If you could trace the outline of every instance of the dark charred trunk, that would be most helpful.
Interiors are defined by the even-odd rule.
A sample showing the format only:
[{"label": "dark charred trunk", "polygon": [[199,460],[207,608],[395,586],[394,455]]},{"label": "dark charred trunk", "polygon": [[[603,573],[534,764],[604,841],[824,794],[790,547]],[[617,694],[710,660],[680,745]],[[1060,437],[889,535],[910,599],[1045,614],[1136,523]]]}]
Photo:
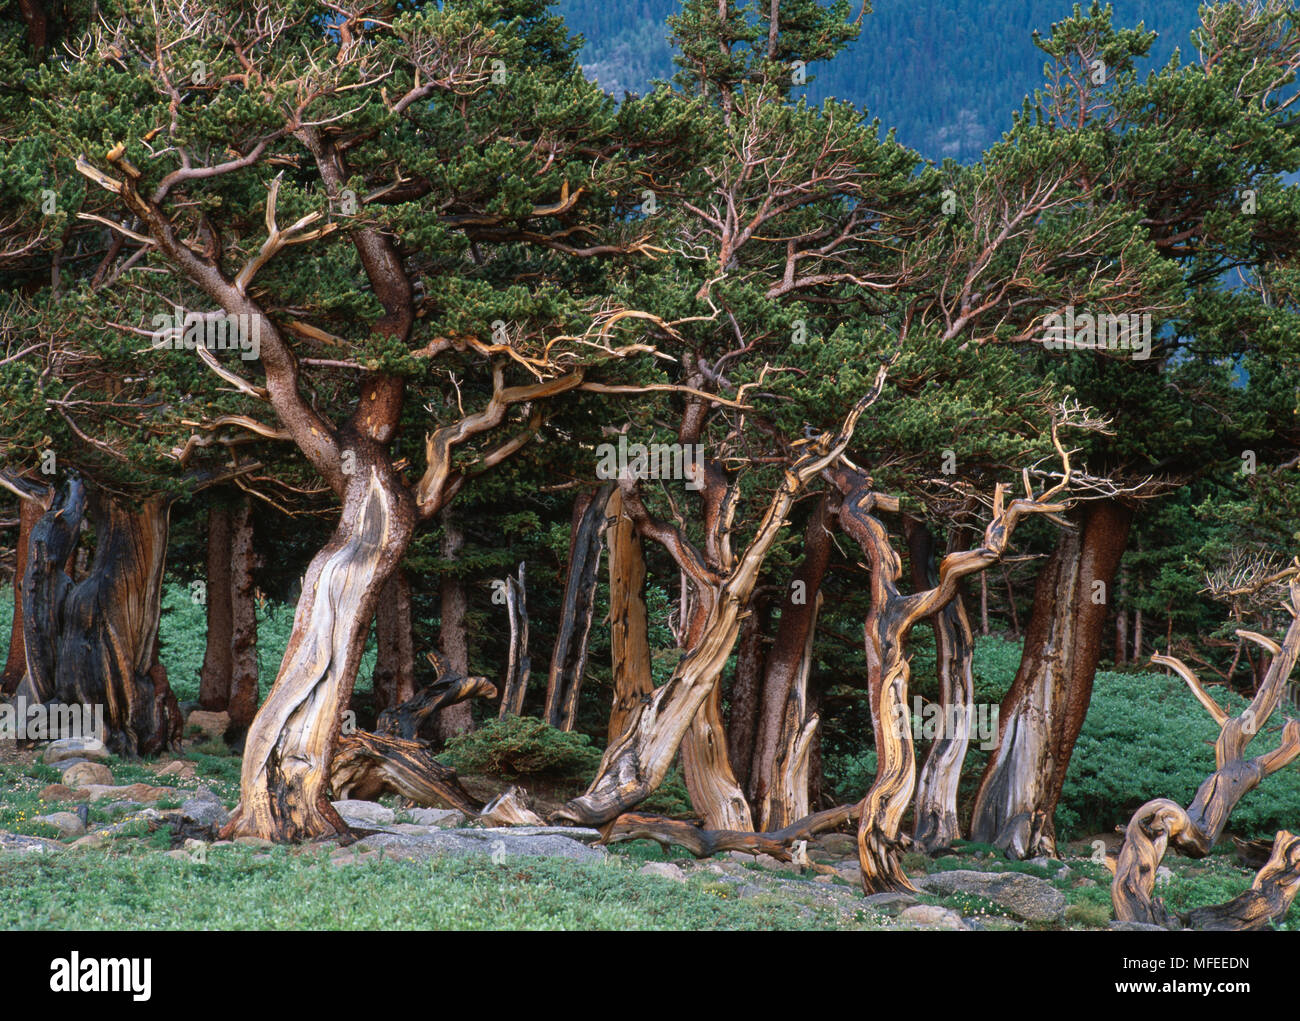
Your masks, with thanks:
[{"label": "dark charred trunk", "polygon": [[82,483],[73,478],[34,527],[24,582],[24,621],[29,673],[17,690],[31,701],[102,708],[105,742],[114,753],[125,756],[150,755],[180,740],[180,713],[155,654],[168,526],[168,502],[160,496],[132,504],[98,493],[90,500],[96,535],[95,555],[85,579],[75,585],[64,568],[76,543],[88,499]]},{"label": "dark charred trunk", "polygon": [[587,659],[588,641],[593,618],[607,504],[613,485],[605,485],[594,493],[586,491],[575,501],[564,595],[557,636],[550,665],[544,710],[544,717],[551,726],[564,731],[573,730]]},{"label": "dark charred trunk", "polygon": [[1053,817],[1074,745],[1085,717],[1103,641],[1112,583],[1127,541],[1133,511],[1116,501],[1090,504],[1078,529],[1065,529],[1053,555],[1040,573],[1020,666],[999,713],[999,745],[984,774],[976,800],[971,839],[994,844],[1014,857],[1025,858],[1041,854],[1056,855]]}]

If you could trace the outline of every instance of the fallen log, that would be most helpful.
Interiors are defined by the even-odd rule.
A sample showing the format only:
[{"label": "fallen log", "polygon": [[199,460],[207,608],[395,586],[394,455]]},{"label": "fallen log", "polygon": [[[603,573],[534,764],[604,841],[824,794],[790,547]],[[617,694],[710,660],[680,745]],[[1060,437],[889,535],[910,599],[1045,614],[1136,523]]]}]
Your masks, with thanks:
[{"label": "fallen log", "polygon": [[704,829],[690,822],[659,816],[625,812],[601,829],[602,843],[608,844],[641,839],[653,840],[665,849],[675,845],[683,848],[697,858],[707,858],[724,851],[737,851],[754,854],[764,853],[783,861],[792,861],[791,844],[837,828],[853,820],[857,809],[857,805],[846,805],[814,813],[779,830],[767,832]]},{"label": "fallen log", "polygon": [[430,745],[424,742],[363,731],[356,731],[339,737],[331,769],[331,785],[336,798],[354,798],[374,801],[381,793],[392,793],[424,806],[448,805],[476,817],[484,805],[463,788],[454,769],[437,761]]}]

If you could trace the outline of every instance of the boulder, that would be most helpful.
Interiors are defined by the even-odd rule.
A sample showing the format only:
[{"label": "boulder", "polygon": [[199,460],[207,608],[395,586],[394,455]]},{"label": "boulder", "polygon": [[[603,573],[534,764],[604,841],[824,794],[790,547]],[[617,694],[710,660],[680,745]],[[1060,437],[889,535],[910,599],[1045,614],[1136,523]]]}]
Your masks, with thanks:
[{"label": "boulder", "polygon": [[826,833],[815,838],[818,844],[829,853],[842,857],[857,856],[857,841],[852,835],[839,833]]},{"label": "boulder", "polygon": [[47,851],[64,849],[64,845],[57,841],[43,838],[21,835],[0,831],[0,853],[43,853]]},{"label": "boulder", "polygon": [[229,819],[229,815],[219,797],[206,788],[200,788],[193,796],[182,803],[180,810],[186,818],[199,825],[217,828],[224,826]]},{"label": "boulder", "polygon": [[52,827],[58,831],[60,840],[65,841],[85,835],[86,827],[79,815],[71,812],[56,812],[51,814],[33,818],[30,822],[42,824]]},{"label": "boulder", "polygon": [[347,824],[352,827],[373,829],[390,825],[394,822],[395,816],[394,811],[376,802],[360,800],[345,799],[333,802],[333,806]]},{"label": "boulder", "polygon": [[230,724],[229,713],[200,710],[195,710],[189,714],[186,720],[186,732],[196,728],[207,738],[222,738]]},{"label": "boulder", "polygon": [[83,759],[93,761],[107,761],[111,755],[103,742],[93,738],[63,738],[49,743],[45,748],[42,760],[49,765],[68,759]]},{"label": "boulder", "polygon": [[863,898],[863,903],[868,907],[887,914],[896,914],[919,903],[917,898],[910,893],[901,892],[886,892],[868,895]]},{"label": "boulder", "polygon": [[430,826],[442,828],[455,828],[463,825],[466,820],[464,813],[455,809],[415,808],[408,811],[412,823],[423,826]]},{"label": "boulder", "polygon": [[111,786],[95,784],[88,785],[81,791],[87,794],[93,803],[104,800],[119,801],[127,800],[142,803],[153,803],[176,795],[175,789],[164,787],[155,787],[141,783],[121,786]]},{"label": "boulder", "polygon": [[95,785],[112,786],[115,781],[111,771],[108,766],[102,763],[83,760],[75,763],[63,772],[63,783],[69,787],[80,788]]},{"label": "boulder", "polygon": [[514,856],[532,856],[566,858],[576,860],[602,860],[606,855],[605,849],[592,847],[568,837],[552,834],[532,835],[520,832],[518,828],[440,830],[422,835],[390,833],[372,834],[353,846],[363,850],[383,849],[386,857],[409,860],[422,860],[442,855],[479,856],[495,859]]},{"label": "boulder", "polygon": [[988,873],[971,870],[957,870],[936,873],[917,879],[916,885],[933,894],[944,895],[963,893],[977,895],[1006,908],[1024,920],[1040,922],[1058,922],[1064,917],[1066,902],[1064,894],[1045,880],[1015,872]]},{"label": "boulder", "polygon": [[650,862],[638,869],[638,875],[650,876],[677,882],[686,882],[686,876],[682,869],[674,864],[666,862]]},{"label": "boulder", "polygon": [[955,911],[935,905],[915,905],[902,911],[898,920],[906,925],[962,931],[968,931],[969,927],[960,914]]}]

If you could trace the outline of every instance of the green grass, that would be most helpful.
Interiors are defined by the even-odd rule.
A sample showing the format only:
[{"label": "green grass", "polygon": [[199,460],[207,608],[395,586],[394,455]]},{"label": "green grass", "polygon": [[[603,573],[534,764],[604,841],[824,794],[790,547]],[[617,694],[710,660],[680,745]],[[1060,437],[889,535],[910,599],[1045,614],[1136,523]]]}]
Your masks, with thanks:
[{"label": "green grass", "polygon": [[867,928],[878,923],[842,917],[831,909],[790,904],[768,896],[739,901],[727,885],[692,880],[686,884],[639,876],[617,856],[598,864],[518,858],[498,867],[483,859],[438,858],[425,863],[367,862],[342,868],[331,865],[323,854],[291,854],[279,847],[267,853],[244,847],[210,848],[204,866],[140,850],[133,854],[90,852],[0,857],[0,929],[433,929],[689,929],[740,930]]}]

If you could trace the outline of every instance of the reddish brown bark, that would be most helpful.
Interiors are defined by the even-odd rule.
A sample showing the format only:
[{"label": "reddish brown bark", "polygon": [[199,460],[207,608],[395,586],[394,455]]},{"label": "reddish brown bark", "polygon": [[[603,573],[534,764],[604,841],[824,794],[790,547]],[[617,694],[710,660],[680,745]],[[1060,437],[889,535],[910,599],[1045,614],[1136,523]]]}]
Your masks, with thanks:
[{"label": "reddish brown bark", "polygon": [[408,701],[415,693],[414,653],[411,626],[411,593],[409,581],[400,567],[390,577],[381,596],[376,616],[376,634],[377,652],[373,680],[376,713],[380,713]]},{"label": "reddish brown bark", "polygon": [[28,560],[28,548],[32,529],[46,509],[35,499],[19,499],[19,529],[17,541],[15,570],[13,586],[14,594],[10,642],[3,671],[0,675],[0,694],[8,694],[14,691],[26,673],[25,645],[23,634],[23,578]]},{"label": "reddish brown bark", "polygon": [[614,487],[607,509],[609,519],[607,542],[609,549],[610,625],[613,697],[607,733],[610,745],[621,737],[629,719],[639,711],[642,702],[654,689],[650,664],[647,610],[644,599],[646,571],[642,541],[631,518],[624,512],[621,489]]},{"label": "reddish brown bark", "polygon": [[769,628],[771,612],[770,600],[761,591],[756,593],[751,604],[751,612],[744,622],[738,643],[736,672],[730,694],[730,710],[726,721],[729,758],[738,783],[748,785],[758,728],[758,720],[765,667],[765,639]]},{"label": "reddish brown bark", "polygon": [[594,614],[598,570],[601,556],[606,507],[613,485],[605,485],[595,492],[584,490],[575,501],[572,515],[569,551],[563,600],[555,644],[550,664],[543,717],[555,728],[569,732],[574,728],[578,702],[586,666],[589,634]]},{"label": "reddish brown bark", "polygon": [[1092,503],[1081,516],[1080,528],[1064,531],[1054,553],[1040,573],[1020,667],[999,712],[999,745],[986,768],[977,797],[972,825],[972,839],[994,844],[1017,857],[1056,853],[1053,818],[1071,755],[1085,716],[1102,647],[1113,580],[1127,541],[1133,511],[1116,500]]},{"label": "reddish brown bark", "polygon": [[[440,618],[439,647],[452,669],[464,674],[469,672],[468,636],[466,626],[467,601],[460,577],[447,573],[440,584]],[[445,741],[472,728],[472,716],[470,707],[466,702],[440,710],[437,728],[440,740]],[[441,515],[444,537],[442,554],[445,559],[453,562],[459,559],[464,543],[464,536],[450,508],[445,508]]]},{"label": "reddish brown bark", "polygon": [[231,673],[230,696],[227,709],[231,722],[230,737],[241,738],[255,717],[259,701],[259,668],[257,652],[257,626],[253,576],[254,560],[252,513],[251,498],[245,496],[233,509],[231,524]]},{"label": "reddish brown bark", "polygon": [[208,516],[205,602],[207,627],[205,653],[200,675],[199,704],[205,710],[224,711],[229,703],[232,669],[232,632],[233,626],[231,584],[231,514],[229,506],[216,497],[209,507]]},{"label": "reddish brown bark", "polygon": [[749,796],[758,814],[759,829],[778,829],[792,821],[775,795],[776,762],[788,724],[786,717],[792,689],[801,670],[805,670],[810,634],[815,625],[820,586],[827,570],[833,544],[829,525],[838,509],[838,502],[826,497],[821,500],[808,521],[804,543],[804,557],[782,599],[781,616],[772,648],[767,655],[757,732],[749,781]]}]

